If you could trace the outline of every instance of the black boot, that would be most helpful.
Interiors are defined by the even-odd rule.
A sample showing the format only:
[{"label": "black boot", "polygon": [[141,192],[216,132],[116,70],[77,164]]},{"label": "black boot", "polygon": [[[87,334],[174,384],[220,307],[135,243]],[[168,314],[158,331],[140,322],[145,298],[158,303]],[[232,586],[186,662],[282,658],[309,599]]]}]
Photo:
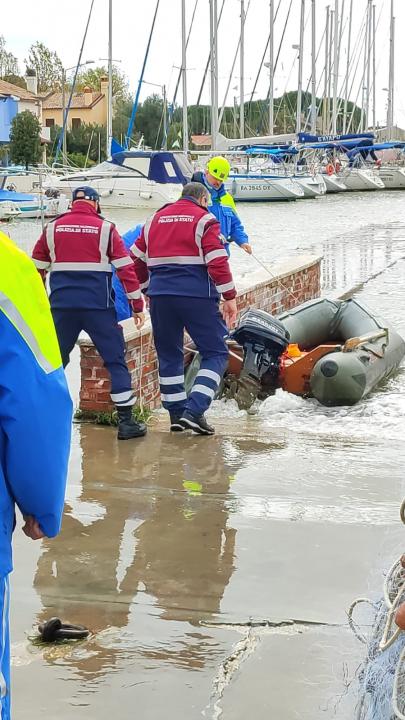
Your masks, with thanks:
[{"label": "black boot", "polygon": [[117,407],[118,419],[118,439],[123,440],[144,436],[147,430],[146,425],[142,422],[136,421],[132,416],[132,406],[125,406],[121,407]]}]

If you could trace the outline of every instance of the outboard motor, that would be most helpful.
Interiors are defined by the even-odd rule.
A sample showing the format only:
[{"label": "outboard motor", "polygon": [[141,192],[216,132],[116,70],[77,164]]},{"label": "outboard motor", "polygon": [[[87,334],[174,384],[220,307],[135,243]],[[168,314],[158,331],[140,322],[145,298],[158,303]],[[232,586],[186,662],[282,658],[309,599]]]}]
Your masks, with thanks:
[{"label": "outboard motor", "polygon": [[289,343],[289,334],[281,322],[265,311],[256,309],[249,309],[241,317],[237,327],[230,336],[243,348],[244,354],[243,366],[238,381],[238,386],[234,395],[240,407],[246,408],[250,407],[258,396],[260,391],[262,378],[266,373],[266,386],[272,385],[276,387],[279,370],[280,357],[286,349]]}]

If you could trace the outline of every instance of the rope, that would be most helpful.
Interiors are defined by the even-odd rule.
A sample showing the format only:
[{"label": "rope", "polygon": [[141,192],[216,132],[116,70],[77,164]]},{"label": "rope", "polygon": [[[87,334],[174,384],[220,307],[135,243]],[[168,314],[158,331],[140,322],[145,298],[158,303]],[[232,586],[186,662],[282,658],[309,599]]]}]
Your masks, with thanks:
[{"label": "rope", "polygon": [[251,255],[255,260],[268,274],[271,278],[276,280],[279,285],[295,300],[293,301],[299,301],[299,299],[286,285],[282,283],[280,279],[277,278],[259,258],[252,252]]},{"label": "rope", "polygon": [[355,623],[353,619],[353,611],[359,604],[364,603],[368,604],[376,610],[376,605],[371,601],[367,598],[358,598],[354,601],[353,601],[348,610],[348,622],[351,629],[357,639],[364,644],[367,644],[367,640],[366,636],[359,632],[358,627]]},{"label": "rope", "polygon": [[[388,608],[392,608],[393,603],[391,600],[391,595],[394,590],[395,592],[395,596],[397,595],[400,584],[404,585],[405,579],[405,573],[403,570],[401,563],[401,559],[398,559],[392,566],[388,572],[384,582],[383,590],[384,594],[384,599],[386,604]],[[391,592],[389,587],[391,583]],[[398,582],[402,580],[402,583]],[[398,575],[399,577],[395,577]],[[403,575],[402,578],[400,576]]]}]

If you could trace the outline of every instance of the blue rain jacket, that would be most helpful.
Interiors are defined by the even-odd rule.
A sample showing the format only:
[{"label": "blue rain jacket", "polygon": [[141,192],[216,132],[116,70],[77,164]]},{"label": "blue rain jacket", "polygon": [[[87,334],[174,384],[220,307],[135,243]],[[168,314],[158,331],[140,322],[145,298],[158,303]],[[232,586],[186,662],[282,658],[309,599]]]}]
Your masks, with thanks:
[{"label": "blue rain jacket", "polygon": [[6,576],[12,569],[12,534],[15,524],[15,504],[24,515],[32,515],[38,522],[45,535],[52,537],[59,532],[63,510],[71,432],[72,404],[61,362],[59,348],[44,285],[32,261],[0,231],[0,576]]},{"label": "blue rain jacket", "polygon": [[211,186],[207,181],[203,172],[197,172],[193,174],[192,181],[196,182],[200,182],[209,190],[211,197],[211,205],[207,208],[217,219],[220,224],[222,234],[226,240],[225,247],[229,256],[229,242],[234,242],[238,245],[249,243],[249,238],[236,211],[234,201],[232,197],[226,190],[223,184],[217,189]]},{"label": "blue rain jacket", "polygon": [[[115,295],[114,302],[118,320],[123,320],[132,317],[132,313],[123,287],[114,269],[113,270],[113,276],[112,285]],[[128,251],[140,235],[143,225],[139,224],[126,232],[122,237],[122,238]]]}]

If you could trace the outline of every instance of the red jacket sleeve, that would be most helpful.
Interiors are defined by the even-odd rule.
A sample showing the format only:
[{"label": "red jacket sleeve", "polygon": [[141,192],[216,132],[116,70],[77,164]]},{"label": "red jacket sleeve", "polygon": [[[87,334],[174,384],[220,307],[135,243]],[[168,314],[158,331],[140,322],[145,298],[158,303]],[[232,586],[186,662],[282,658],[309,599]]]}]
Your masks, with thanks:
[{"label": "red jacket sleeve", "polygon": [[202,238],[201,244],[206,265],[210,276],[215,284],[218,293],[222,295],[225,300],[230,300],[236,297],[236,290],[229,264],[228,256],[220,239],[220,224],[216,221],[207,225]]},{"label": "red jacket sleeve", "polygon": [[138,313],[143,311],[143,300],[138,280],[133,261],[129,254],[121,237],[114,226],[110,233],[109,254],[110,261],[116,270],[125,292],[128,300],[134,312]]},{"label": "red jacket sleeve", "polygon": [[39,239],[35,245],[32,254],[32,259],[40,275],[44,278],[51,264],[51,259],[48,246],[46,239],[46,229],[44,229]]},{"label": "red jacket sleeve", "polygon": [[146,243],[144,233],[144,229],[143,227],[140,235],[130,249],[132,255],[137,276],[142,292],[145,292],[149,284],[149,273],[146,262]]}]

